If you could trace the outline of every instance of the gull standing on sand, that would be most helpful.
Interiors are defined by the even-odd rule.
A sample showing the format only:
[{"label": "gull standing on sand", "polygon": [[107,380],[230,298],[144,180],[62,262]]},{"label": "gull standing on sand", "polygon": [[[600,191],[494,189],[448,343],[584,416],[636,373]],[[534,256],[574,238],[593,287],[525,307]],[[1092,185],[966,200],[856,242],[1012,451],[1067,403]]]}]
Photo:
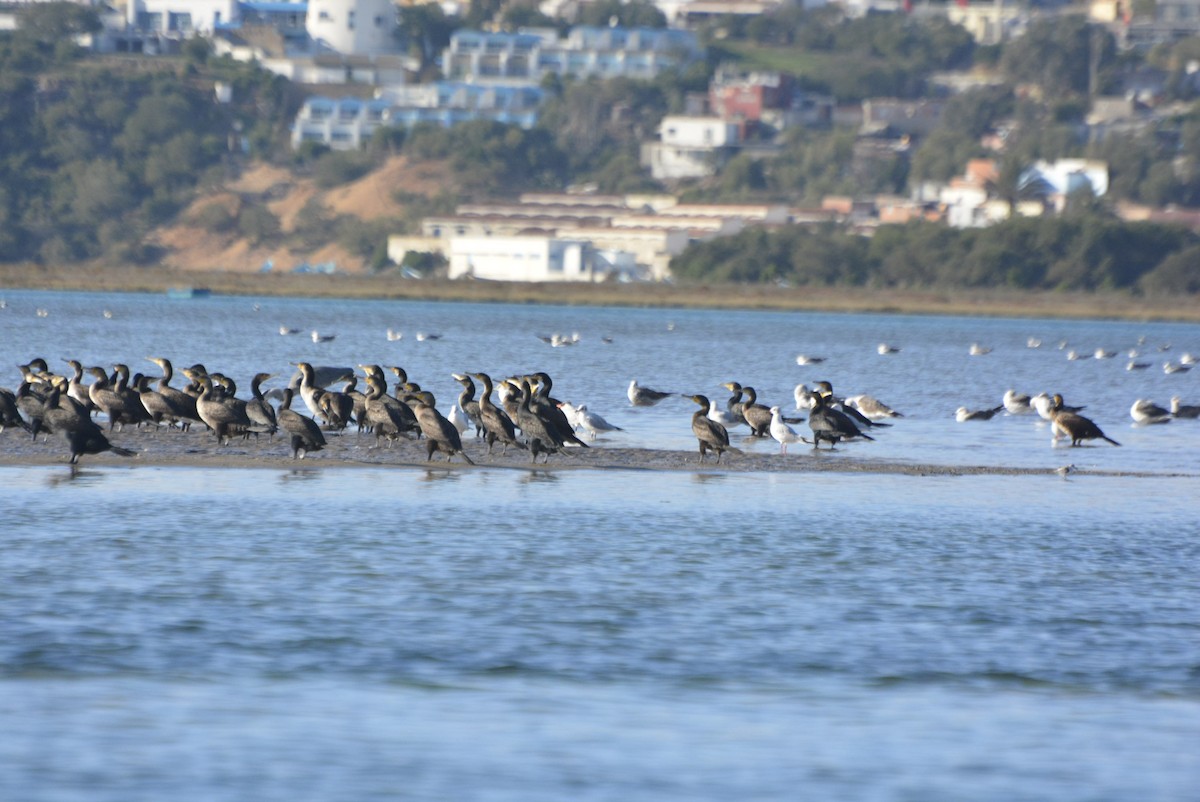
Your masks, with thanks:
[{"label": "gull standing on sand", "polygon": [[600,432],[623,431],[623,429],[608,422],[601,415],[589,411],[586,404],[581,404],[576,407],[578,426],[588,431],[591,440],[595,440]]},{"label": "gull standing on sand", "polygon": [[770,407],[771,420],[769,430],[771,435],[781,446],[780,453],[786,455],[788,444],[802,442],[802,438],[789,426],[783,421],[780,408],[778,405]]}]

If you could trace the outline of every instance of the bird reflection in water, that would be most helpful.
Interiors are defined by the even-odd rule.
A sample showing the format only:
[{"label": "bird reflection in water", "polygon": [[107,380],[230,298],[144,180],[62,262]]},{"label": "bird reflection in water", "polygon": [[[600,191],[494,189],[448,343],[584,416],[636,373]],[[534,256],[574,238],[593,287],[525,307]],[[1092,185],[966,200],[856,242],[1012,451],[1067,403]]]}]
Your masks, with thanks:
[{"label": "bird reflection in water", "polygon": [[560,477],[556,471],[541,471],[533,470],[525,473],[520,480],[523,484],[554,484],[559,482]]},{"label": "bird reflection in water", "polygon": [[279,479],[281,484],[288,484],[300,482],[308,482],[318,479],[321,473],[321,469],[307,469],[297,468],[288,471],[280,472]]},{"label": "bird reflection in water", "polygon": [[461,477],[457,471],[449,470],[427,470],[421,475],[420,480],[427,483],[447,480],[454,481],[458,481]]},{"label": "bird reflection in water", "polygon": [[46,485],[51,488],[66,484],[74,484],[78,486],[89,486],[99,484],[103,476],[103,472],[83,469],[77,464],[69,464],[67,472],[57,471],[47,474]]}]

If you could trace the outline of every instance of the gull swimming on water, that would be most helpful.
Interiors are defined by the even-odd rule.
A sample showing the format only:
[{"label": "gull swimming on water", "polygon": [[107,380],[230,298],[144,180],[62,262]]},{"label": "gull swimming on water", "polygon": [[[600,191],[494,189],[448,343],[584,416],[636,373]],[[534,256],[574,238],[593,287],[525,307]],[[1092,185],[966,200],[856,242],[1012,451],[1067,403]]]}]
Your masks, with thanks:
[{"label": "gull swimming on water", "polygon": [[876,420],[883,418],[903,417],[903,415],[872,396],[863,394],[846,397],[844,403],[849,404],[869,419]]},{"label": "gull swimming on water", "polygon": [[881,355],[889,355],[898,353],[900,350],[898,347],[892,346],[886,343],[880,343],[877,347],[877,353]]},{"label": "gull swimming on water", "polygon": [[333,341],[337,335],[323,335],[314,329],[311,333],[311,338],[314,343],[320,343]]},{"label": "gull swimming on water", "polygon": [[1180,396],[1173,396],[1171,399],[1171,413],[1173,417],[1180,418],[1189,418],[1191,419],[1200,418],[1200,406],[1190,405],[1182,405]]},{"label": "gull swimming on water", "polygon": [[1026,394],[1018,394],[1014,389],[1009,389],[1005,391],[1003,398],[1003,404],[1008,414],[1013,415],[1027,414],[1033,411],[1030,405],[1031,401],[1030,397]]},{"label": "gull swimming on water", "polygon": [[386,331],[386,337],[389,342],[393,342],[402,340],[403,336],[402,332],[395,330],[389,327]]},{"label": "gull swimming on water", "polygon": [[711,420],[719,424],[727,429],[743,424],[744,420],[740,415],[736,415],[729,410],[720,408],[716,399],[710,399],[707,417]]},{"label": "gull swimming on water", "polygon": [[1163,364],[1163,369],[1165,374],[1184,373],[1190,370],[1191,366],[1168,361]]},{"label": "gull swimming on water", "polygon": [[955,416],[957,422],[975,421],[984,421],[992,419],[999,412],[1005,409],[1004,404],[993,408],[978,410],[969,410],[965,407],[959,407],[956,411]]},{"label": "gull swimming on water", "polygon": [[630,382],[627,392],[627,395],[632,405],[637,406],[652,406],[675,393],[660,391],[646,387],[639,386],[637,380],[635,379]]},{"label": "gull swimming on water", "polygon": [[806,354],[801,354],[796,357],[796,365],[804,366],[821,364],[825,362],[827,358],[805,355]]},{"label": "gull swimming on water", "polygon": [[1130,408],[1130,414],[1136,424],[1153,424],[1170,422],[1171,413],[1166,409],[1147,399],[1137,399]]},{"label": "gull swimming on water", "polygon": [[814,393],[808,388],[806,384],[797,384],[793,392],[796,409],[810,409],[815,405]]},{"label": "gull swimming on water", "polygon": [[992,352],[993,348],[983,346],[977,343],[973,343],[969,349],[969,355],[976,356],[986,355]]}]

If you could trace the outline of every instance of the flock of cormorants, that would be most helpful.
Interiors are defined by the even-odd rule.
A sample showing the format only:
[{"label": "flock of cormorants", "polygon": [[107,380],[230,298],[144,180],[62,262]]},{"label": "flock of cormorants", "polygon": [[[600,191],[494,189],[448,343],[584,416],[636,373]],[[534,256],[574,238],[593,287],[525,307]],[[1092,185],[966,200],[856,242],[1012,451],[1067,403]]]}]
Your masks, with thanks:
[{"label": "flock of cormorants", "polygon": [[[132,374],[127,364],[114,364],[112,371],[64,359],[71,371],[59,375],[40,357],[20,366],[23,381],[15,392],[0,387],[0,432],[13,425],[33,435],[59,435],[67,444],[72,465],[83,455],[106,452],[131,457],[135,452],[111,442],[108,435],[129,426],[168,427],[188,431],[195,423],[207,428],[222,446],[234,438],[276,434],[280,429],[289,439],[293,460],[327,446],[326,433],[351,428],[387,443],[403,438],[423,443],[427,461],[439,452],[475,464],[463,448],[462,435],[472,428],[491,456],[495,445],[527,451],[533,463],[572,448],[589,448],[576,432],[586,431],[593,441],[599,433],[621,430],[586,408],[554,399],[552,378],[544,372],[495,380],[485,372],[452,374],[463,390],[444,415],[432,394],[411,381],[402,367],[359,364],[358,369],[319,367],[306,362],[294,363],[298,371],[285,389],[264,394],[262,386],[273,374],[259,373],[251,379],[248,398],[239,398],[235,381],[198,363],[180,371],[188,381],[182,388],[171,385],[176,372],[169,358],[148,357],[162,375]],[[700,463],[711,450],[719,463],[724,452],[741,452],[730,444],[729,429],[745,425],[754,438],[772,437],[786,455],[788,444],[807,443],[817,450],[823,441],[832,447],[844,441],[874,439],[868,432],[902,415],[872,396],[837,397],[828,381],[794,388],[795,408],[806,411],[811,440],[791,428],[806,418],[784,416],[780,407],[761,404],[753,387],[731,382],[722,385],[732,393],[723,405],[707,396],[665,392],[642,386],[632,380],[627,395],[633,406],[653,406],[671,396],[682,395],[697,405],[690,424],[698,443]],[[1024,396],[1009,389],[1000,406],[975,411],[959,408],[958,421],[986,420],[1003,410],[1013,414],[1037,413],[1049,422],[1055,439],[1065,438],[1074,446],[1096,438],[1119,446],[1059,395]],[[1200,408],[1181,406],[1175,398],[1171,412],[1139,400],[1130,411],[1137,423],[1200,415]],[[310,415],[291,408],[298,395]],[[97,420],[97,413],[104,414],[107,430]],[[388,373],[394,377],[393,391],[389,393]]]}]

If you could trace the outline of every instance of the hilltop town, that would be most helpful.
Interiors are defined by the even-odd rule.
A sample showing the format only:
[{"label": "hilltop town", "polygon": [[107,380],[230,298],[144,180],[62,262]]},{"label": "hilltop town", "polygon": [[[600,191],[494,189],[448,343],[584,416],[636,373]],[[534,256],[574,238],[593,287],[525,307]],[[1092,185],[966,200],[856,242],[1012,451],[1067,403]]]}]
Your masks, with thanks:
[{"label": "hilltop town", "polygon": [[774,285],[1112,290],[1165,295],[1200,292],[1200,116],[1200,0],[1087,4],[967,2],[704,0],[396,4],[391,0],[26,2],[0,8],[0,52],[7,112],[0,263],[55,265],[146,265],[180,270],[393,275],[407,279],[604,282],[731,281]]}]

